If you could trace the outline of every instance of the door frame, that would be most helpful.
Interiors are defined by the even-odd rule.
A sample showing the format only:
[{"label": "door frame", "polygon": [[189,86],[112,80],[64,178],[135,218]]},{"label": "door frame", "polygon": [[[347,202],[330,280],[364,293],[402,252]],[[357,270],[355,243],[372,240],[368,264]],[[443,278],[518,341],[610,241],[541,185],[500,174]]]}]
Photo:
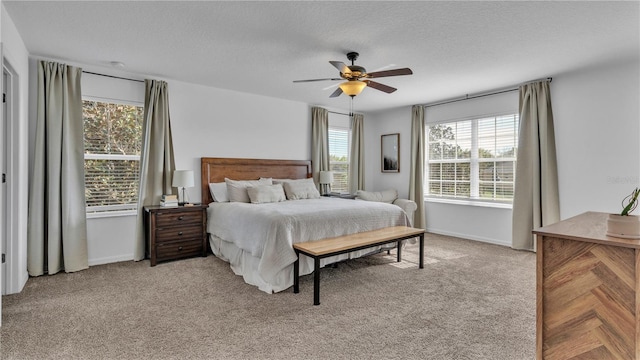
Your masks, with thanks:
[{"label": "door frame", "polygon": [[20,149],[19,118],[19,76],[6,58],[1,57],[3,74],[7,75],[6,88],[2,89],[6,95],[5,112],[6,116],[5,127],[5,132],[2,136],[6,144],[7,153],[2,155],[7,159],[5,170],[6,176],[6,198],[2,199],[6,205],[2,207],[7,211],[0,216],[3,216],[5,229],[1,231],[7,240],[5,249],[6,259],[5,273],[1,274],[5,283],[5,290],[7,294],[17,293],[22,290],[21,281],[21,272],[19,268],[20,247],[19,224],[20,217],[19,198],[20,182],[19,175],[19,153]]}]

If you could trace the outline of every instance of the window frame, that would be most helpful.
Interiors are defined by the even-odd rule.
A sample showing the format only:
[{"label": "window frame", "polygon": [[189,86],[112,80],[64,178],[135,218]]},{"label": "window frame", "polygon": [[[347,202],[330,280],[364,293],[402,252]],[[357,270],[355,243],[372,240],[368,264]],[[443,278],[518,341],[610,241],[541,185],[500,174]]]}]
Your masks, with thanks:
[{"label": "window frame", "polygon": [[[516,128],[514,129],[515,135],[515,144],[516,150],[518,143],[518,135],[520,119],[518,112],[504,112],[500,113],[472,116],[462,118],[445,120],[426,124],[425,131],[426,147],[424,176],[425,180],[424,189],[424,201],[430,202],[500,208],[512,209],[513,197],[507,200],[479,198],[479,189],[480,185],[483,181],[480,177],[480,164],[484,162],[490,162],[494,163],[504,161],[513,163],[513,181],[509,181],[515,189],[515,174],[517,162],[517,151],[515,156],[506,158],[495,157],[489,158],[483,158],[478,155],[479,144],[478,125],[479,121],[485,119],[515,116]],[[472,130],[471,135],[471,157],[463,159],[456,158],[452,159],[442,159],[433,160],[429,159],[430,153],[429,132],[431,126],[442,124],[460,123],[466,121],[470,121]],[[468,163],[470,174],[469,184],[470,192],[469,197],[441,196],[429,194],[431,180],[430,179],[430,165],[433,163]],[[455,190],[457,181],[455,171],[454,173],[454,180],[452,180]],[[442,185],[442,174],[439,181]],[[495,187],[496,181],[493,181]]]},{"label": "window frame", "polygon": [[[100,218],[138,215],[138,200],[133,204],[123,204],[99,206],[93,206],[89,207],[85,202],[85,210],[86,218]],[[144,103],[142,102],[128,100],[86,95],[82,95],[81,100],[83,101],[91,101],[98,102],[121,105],[141,107],[144,112]],[[84,161],[88,159],[121,160],[135,160],[140,161],[141,155],[102,154],[86,154],[83,148],[83,167],[84,165]],[[84,135],[84,126],[83,128],[83,137]],[[83,126],[84,124],[84,116],[83,118]],[[141,142],[142,140],[142,132],[141,135]]]}]

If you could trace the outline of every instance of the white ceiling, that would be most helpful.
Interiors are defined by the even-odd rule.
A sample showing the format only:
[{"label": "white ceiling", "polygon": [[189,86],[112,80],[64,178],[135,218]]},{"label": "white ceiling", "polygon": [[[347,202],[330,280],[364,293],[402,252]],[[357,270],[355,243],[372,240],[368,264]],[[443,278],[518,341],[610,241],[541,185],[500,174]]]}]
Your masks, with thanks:
[{"label": "white ceiling", "polygon": [[109,63],[115,60],[126,64],[124,71],[138,77],[153,77],[176,80],[280,98],[338,109],[349,109],[348,97],[328,98],[338,82],[334,81],[294,84],[292,80],[316,78],[338,77],[338,71],[327,61],[336,60],[348,63],[345,54],[351,50],[361,53],[356,63],[372,71],[410,66],[415,75],[376,79],[382,83],[398,88],[392,95],[368,88],[354,100],[354,110],[365,112],[435,101],[512,86],[526,81],[553,76],[607,62],[638,58],[640,53],[640,6],[639,2],[374,2],[220,2],[142,1],[136,2],[66,1],[7,1],[3,2],[32,56],[83,64],[93,68],[105,67],[104,73],[114,72]]}]

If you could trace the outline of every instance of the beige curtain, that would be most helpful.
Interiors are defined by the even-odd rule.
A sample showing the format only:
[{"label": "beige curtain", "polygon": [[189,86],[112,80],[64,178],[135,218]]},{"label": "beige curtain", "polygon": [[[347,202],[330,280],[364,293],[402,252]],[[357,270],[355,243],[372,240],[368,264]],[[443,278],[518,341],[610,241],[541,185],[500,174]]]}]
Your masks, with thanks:
[{"label": "beige curtain", "polygon": [[536,228],[560,221],[558,182],[554,128],[549,85],[549,81],[542,81],[521,86],[519,106],[520,116],[520,127],[513,207],[513,232],[512,247],[516,249],[534,250],[534,244],[532,230]]},{"label": "beige curtain", "polygon": [[326,109],[318,107],[312,107],[312,147],[311,151],[313,172],[313,177],[316,184],[318,187],[319,175],[320,171],[330,171],[329,160],[328,131],[328,112]]},{"label": "beige curtain", "polygon": [[349,161],[349,190],[351,194],[355,194],[359,190],[364,190],[364,115],[360,114],[354,114],[351,118],[351,141]]},{"label": "beige curtain", "polygon": [[409,193],[409,199],[415,201],[417,208],[414,215],[413,227],[424,229],[426,228],[426,223],[424,209],[424,190],[423,185],[424,179],[424,168],[425,130],[425,125],[424,106],[415,104],[412,108],[411,146],[411,161]]},{"label": "beige curtain", "polygon": [[168,86],[165,81],[145,80],[145,93],[144,120],[142,136],[142,146],[140,162],[140,174],[137,225],[136,224],[137,234],[134,252],[134,261],[142,260],[145,256],[145,233],[143,217],[144,206],[160,204],[161,194],[172,194],[172,174],[175,169],[170,120]]},{"label": "beige curtain", "polygon": [[54,274],[60,271],[71,272],[87,269],[88,265],[84,171],[83,122],[81,91],[81,69],[53,62],[38,61],[37,118],[33,168],[30,181],[27,251],[27,269],[30,276],[38,276],[45,273]]}]

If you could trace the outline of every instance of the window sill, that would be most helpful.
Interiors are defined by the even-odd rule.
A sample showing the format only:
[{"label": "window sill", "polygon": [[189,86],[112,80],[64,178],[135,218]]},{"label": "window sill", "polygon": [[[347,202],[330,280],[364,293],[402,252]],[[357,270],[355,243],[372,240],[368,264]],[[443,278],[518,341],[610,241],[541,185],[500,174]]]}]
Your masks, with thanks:
[{"label": "window sill", "polygon": [[107,211],[103,212],[87,213],[86,216],[87,219],[102,218],[114,217],[129,216],[137,216],[138,213],[137,210],[124,210],[120,211]]},{"label": "window sill", "polygon": [[507,203],[486,201],[480,200],[466,199],[444,198],[424,197],[425,202],[450,204],[457,205],[474,206],[494,208],[512,209],[512,203]]}]

